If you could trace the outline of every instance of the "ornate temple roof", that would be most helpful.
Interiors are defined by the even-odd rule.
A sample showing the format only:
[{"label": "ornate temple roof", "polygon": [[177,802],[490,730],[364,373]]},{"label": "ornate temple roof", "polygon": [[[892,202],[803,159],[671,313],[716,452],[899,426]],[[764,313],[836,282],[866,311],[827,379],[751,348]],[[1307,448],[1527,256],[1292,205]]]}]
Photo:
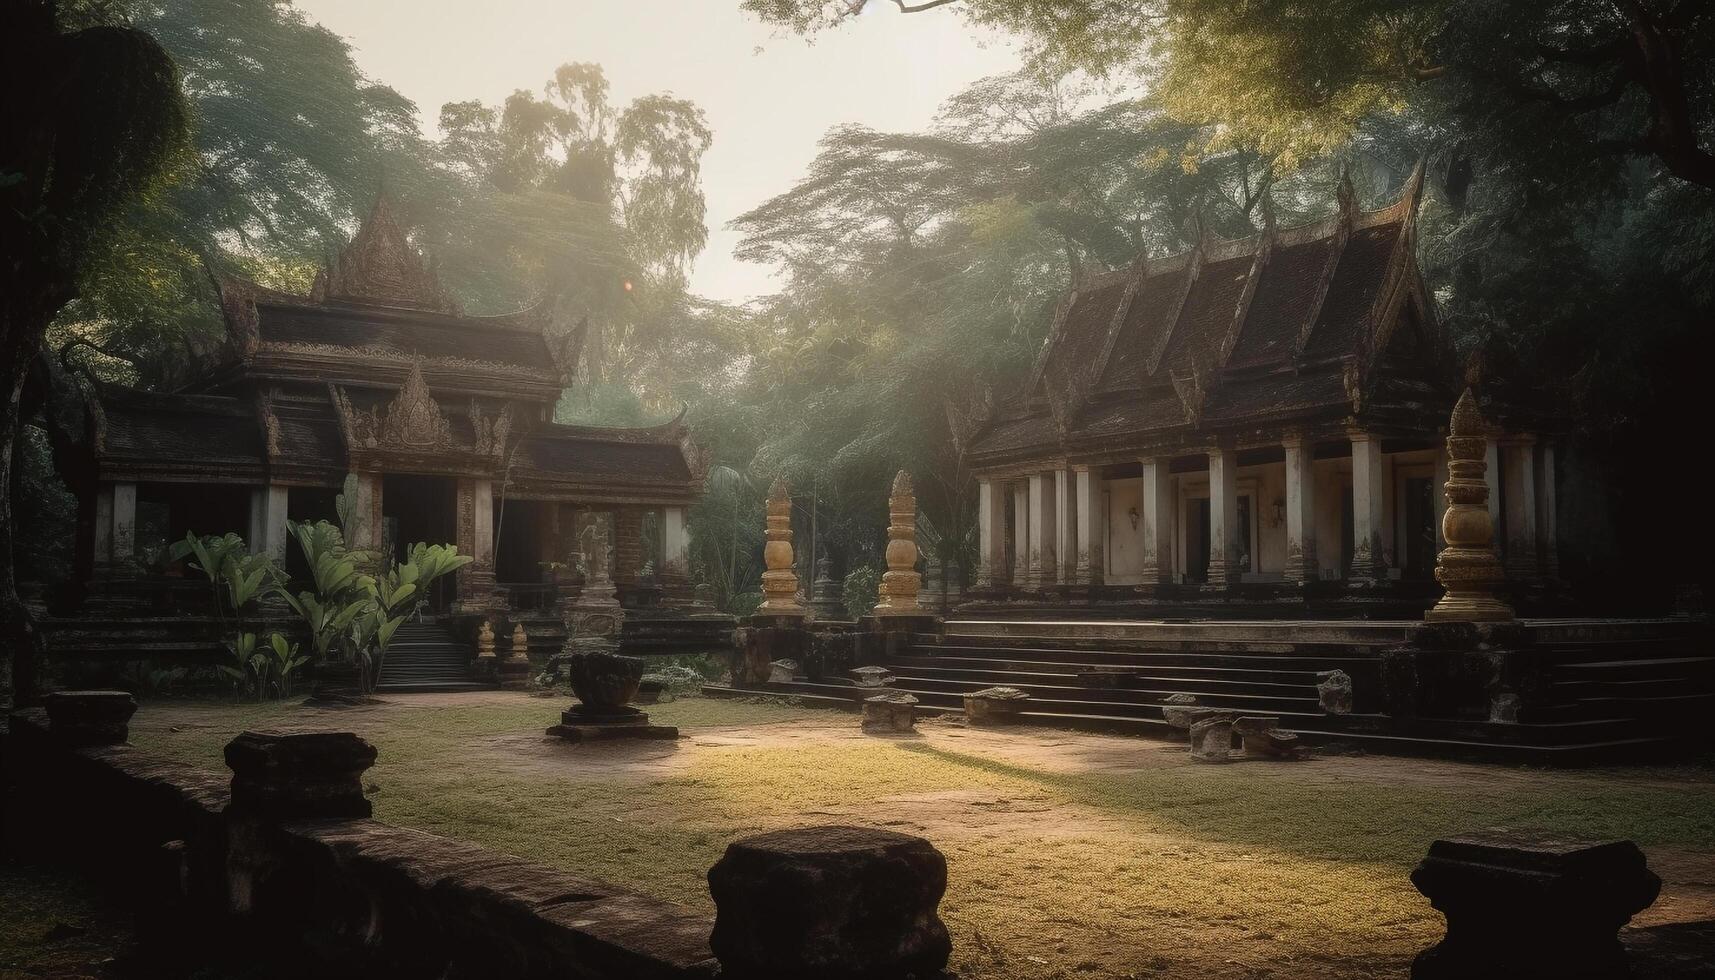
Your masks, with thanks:
[{"label": "ornate temple roof", "polygon": [[466,316],[441,286],[432,265],[410,243],[387,198],[381,196],[355,236],[318,275],[309,295],[297,296],[232,278],[221,282],[221,299],[231,357],[247,377],[293,381],[365,381],[398,385],[419,360],[436,387],[474,394],[553,401],[570,381],[579,352],[582,330],[573,330],[559,343],[549,342],[547,304],[499,316]]},{"label": "ornate temple roof", "polygon": [[1075,284],[1064,297],[1023,394],[984,413],[965,443],[972,464],[992,468],[1049,457],[1124,457],[1152,447],[1186,445],[1286,426],[1365,419],[1403,426],[1420,417],[1440,423],[1455,391],[1441,383],[1452,357],[1416,268],[1414,222],[1423,183],[1420,166],[1392,207],[1360,213],[1349,185],[1343,183],[1338,212],[1324,221],[1289,229],[1268,228],[1243,240],[1221,241],[1207,236],[1190,252],[1131,264]]}]

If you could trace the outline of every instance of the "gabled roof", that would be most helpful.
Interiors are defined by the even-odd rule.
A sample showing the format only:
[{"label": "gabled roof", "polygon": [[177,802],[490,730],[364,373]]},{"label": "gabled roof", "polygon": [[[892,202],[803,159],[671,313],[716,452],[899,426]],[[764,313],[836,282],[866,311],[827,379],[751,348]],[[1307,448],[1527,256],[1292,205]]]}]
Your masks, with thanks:
[{"label": "gabled roof", "polygon": [[499,316],[467,316],[441,287],[432,266],[413,248],[383,195],[352,240],[318,276],[308,296],[294,295],[233,278],[221,281],[221,301],[230,346],[246,375],[259,378],[317,382],[332,380],[398,385],[419,359],[437,388],[470,394],[552,401],[571,380],[582,332],[576,330],[557,351],[545,334],[549,320],[547,304]]},{"label": "gabled roof", "polygon": [[1395,389],[1377,385],[1377,372],[1397,324],[1410,308],[1414,334],[1397,342],[1417,344],[1432,374],[1447,351],[1415,267],[1413,227],[1423,181],[1421,165],[1407,182],[1396,204],[1376,211],[1359,212],[1349,183],[1342,182],[1339,212],[1321,221],[1287,230],[1268,226],[1246,239],[1223,241],[1206,236],[1188,253],[1137,261],[1127,267],[1076,283],[1059,304],[1053,326],[1023,394],[998,408],[974,435],[969,454],[979,467],[1045,455],[1087,454],[1113,442],[1137,446],[1219,428],[1257,427],[1317,416],[1361,416],[1374,393]]}]

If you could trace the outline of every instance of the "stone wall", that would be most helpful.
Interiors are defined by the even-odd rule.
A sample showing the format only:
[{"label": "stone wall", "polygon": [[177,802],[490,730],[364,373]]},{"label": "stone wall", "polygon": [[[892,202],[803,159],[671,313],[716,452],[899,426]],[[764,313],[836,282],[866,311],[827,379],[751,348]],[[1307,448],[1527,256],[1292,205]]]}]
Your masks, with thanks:
[{"label": "stone wall", "polygon": [[149,945],[164,957],[261,948],[301,966],[303,975],[636,978],[710,977],[719,972],[708,943],[714,919],[677,905],[468,844],[366,818],[272,821],[232,802],[229,776],[157,758],[123,744],[71,749],[50,735],[44,712],[14,714],[6,744],[8,848],[36,859],[77,863],[137,907]]}]

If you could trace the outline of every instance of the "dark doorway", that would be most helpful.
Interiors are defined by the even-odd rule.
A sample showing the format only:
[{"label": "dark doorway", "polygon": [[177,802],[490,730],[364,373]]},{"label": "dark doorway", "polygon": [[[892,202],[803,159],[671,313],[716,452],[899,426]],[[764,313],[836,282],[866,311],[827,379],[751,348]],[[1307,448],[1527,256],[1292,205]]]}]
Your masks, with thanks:
[{"label": "dark doorway", "polygon": [[[383,477],[383,551],[397,561],[407,560],[412,544],[452,544],[457,542],[456,511],[456,483],[452,478],[397,475],[388,475]],[[449,574],[431,584],[426,610],[431,613],[442,612],[449,608],[456,592],[455,577]]]},{"label": "dark doorway", "polygon": [[[339,520],[335,501],[340,491],[331,488],[311,487],[292,487],[288,495],[287,514],[290,521],[301,523],[313,523],[322,520],[337,524]],[[294,583],[303,583],[310,578],[310,569],[298,543],[288,535],[285,560],[287,577]]]},{"label": "dark doorway", "polygon": [[1341,577],[1349,577],[1352,566],[1355,543],[1355,521],[1354,498],[1352,487],[1348,484],[1343,488],[1341,510],[1341,538],[1340,571]]},{"label": "dark doorway", "polygon": [[1189,516],[1190,520],[1187,530],[1186,567],[1186,581],[1193,583],[1207,583],[1211,545],[1210,498],[1196,498],[1188,501]]},{"label": "dark doorway", "polygon": [[1429,477],[1405,479],[1404,565],[1402,574],[1404,578],[1414,580],[1428,580],[1433,577],[1436,549],[1436,531],[1434,521],[1433,482]]}]

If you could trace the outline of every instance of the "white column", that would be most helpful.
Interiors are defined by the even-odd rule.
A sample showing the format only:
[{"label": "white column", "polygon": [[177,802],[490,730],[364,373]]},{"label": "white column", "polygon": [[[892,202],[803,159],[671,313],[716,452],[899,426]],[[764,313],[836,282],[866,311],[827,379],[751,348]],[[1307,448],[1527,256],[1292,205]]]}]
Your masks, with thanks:
[{"label": "white column", "polygon": [[1303,584],[1318,579],[1318,563],[1316,545],[1315,492],[1313,469],[1313,445],[1302,437],[1296,435],[1284,440],[1285,462],[1287,548],[1285,575],[1286,581]]},{"label": "white column", "polygon": [[252,488],[250,498],[250,530],[248,542],[252,554],[266,555],[278,562],[285,561],[287,545],[287,510],[289,490],[284,486],[269,484],[261,487]]},{"label": "white column", "polygon": [[1208,451],[1208,466],[1210,505],[1210,551],[1206,585],[1212,588],[1224,588],[1239,581],[1243,570],[1238,565],[1236,469],[1235,452],[1229,448],[1215,448]]},{"label": "white column", "polygon": [[1004,565],[1004,535],[1005,509],[1004,490],[996,486],[992,480],[978,480],[979,565],[977,572],[977,587],[991,588],[1007,579]]},{"label": "white column", "polygon": [[[382,479],[379,474],[357,473],[353,485],[353,499],[346,502],[349,513],[343,528],[346,544],[350,549],[378,552],[382,545]],[[382,556],[383,563],[390,556]]]},{"label": "white column", "polygon": [[1448,457],[1444,446],[1437,450],[1434,463],[1432,494],[1436,546],[1437,554],[1447,546],[1443,526],[1447,503],[1445,487],[1450,477]]},{"label": "white column", "polygon": [[1055,470],[1055,510],[1056,520],[1054,578],[1055,584],[1062,586],[1073,585],[1077,578],[1076,571],[1078,546],[1074,497],[1076,477],[1067,467]]},{"label": "white column", "polygon": [[1556,488],[1555,447],[1553,443],[1545,440],[1538,445],[1536,477],[1538,533],[1540,551],[1541,573],[1546,579],[1555,580],[1559,578],[1557,543]]},{"label": "white column", "polygon": [[1057,533],[1054,494],[1052,473],[1035,473],[1028,478],[1029,520],[1030,525],[1029,582],[1031,588],[1040,589],[1053,585],[1056,579],[1056,560],[1055,537]]},{"label": "white column", "polygon": [[1506,526],[1506,540],[1503,551],[1507,577],[1521,581],[1534,581],[1540,577],[1538,562],[1537,492],[1535,487],[1534,436],[1512,436],[1500,442],[1505,492]]},{"label": "white column", "polygon": [[1142,459],[1141,522],[1142,585],[1147,587],[1173,581],[1174,564],[1172,556],[1173,524],[1173,505],[1170,476],[1170,460],[1166,457]]},{"label": "white column", "polygon": [[135,556],[135,531],[137,488],[134,482],[115,482],[112,487],[110,555],[113,563],[124,568],[129,568]]},{"label": "white column", "polygon": [[1354,431],[1350,435],[1352,449],[1353,529],[1353,556],[1349,579],[1373,580],[1383,577],[1385,566],[1383,560],[1383,530],[1386,489],[1379,440],[1369,433]]},{"label": "white column", "polygon": [[1105,565],[1105,505],[1100,474],[1086,466],[1075,469],[1076,479],[1077,564],[1075,581],[1080,585],[1095,586],[1103,584]]},{"label": "white column", "polygon": [[663,573],[668,576],[686,577],[689,573],[690,543],[684,506],[667,506],[662,509]]},{"label": "white column", "polygon": [[1011,575],[1011,582],[1014,588],[1028,588],[1030,584],[1030,518],[1030,501],[1028,481],[1019,481],[1012,484],[1013,506],[1013,557]]}]

